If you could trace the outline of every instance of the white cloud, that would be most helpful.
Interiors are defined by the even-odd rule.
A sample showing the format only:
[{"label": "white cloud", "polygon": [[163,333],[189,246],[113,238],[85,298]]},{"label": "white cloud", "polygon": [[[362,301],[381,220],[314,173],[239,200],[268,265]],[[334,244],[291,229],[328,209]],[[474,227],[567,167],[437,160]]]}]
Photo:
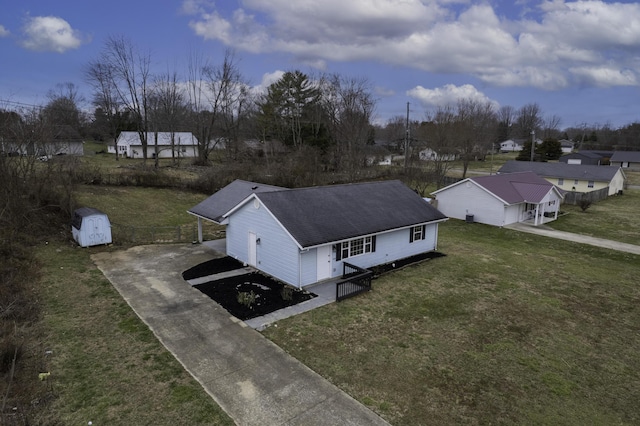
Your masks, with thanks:
[{"label": "white cloud", "polygon": [[425,107],[442,107],[457,104],[458,101],[465,100],[469,100],[484,103],[489,102],[498,108],[498,103],[490,99],[483,93],[477,90],[473,85],[467,84],[459,86],[448,84],[442,87],[433,89],[429,89],[419,86],[407,91],[407,95],[419,100]]},{"label": "white cloud", "polygon": [[61,53],[71,49],[76,49],[83,43],[83,39],[80,33],[72,28],[68,22],[61,18],[52,16],[41,16],[28,19],[23,29],[25,37],[21,43],[24,47],[30,50],[41,51],[51,51]]},{"label": "white cloud", "polygon": [[616,85],[637,84],[640,80],[634,72],[640,59],[640,3],[609,3],[602,0],[545,0],[532,10],[533,1],[520,1],[520,7],[527,12],[513,19],[496,12],[491,2],[480,0],[457,1],[441,0],[324,0],[243,0],[241,8],[225,13],[216,10],[211,2],[200,0],[185,0],[182,5],[196,16],[190,24],[195,32],[205,38],[217,40],[239,49],[256,53],[281,52],[293,55],[299,62],[324,67],[327,61],[371,61],[417,68],[428,72],[469,74],[489,84],[503,86],[531,86],[551,90],[579,84]]},{"label": "white cloud", "polygon": [[10,34],[9,30],[8,30],[2,25],[0,25],[0,37],[5,37],[9,35]]}]

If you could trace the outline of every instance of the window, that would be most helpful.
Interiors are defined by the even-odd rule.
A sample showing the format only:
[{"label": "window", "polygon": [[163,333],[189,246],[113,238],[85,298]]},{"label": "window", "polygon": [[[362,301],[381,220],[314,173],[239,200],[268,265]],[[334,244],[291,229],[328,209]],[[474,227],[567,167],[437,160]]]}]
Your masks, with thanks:
[{"label": "window", "polygon": [[588,188],[594,188],[594,181],[588,181]]},{"label": "window", "polygon": [[336,257],[336,261],[347,258],[367,253],[375,252],[376,236],[369,236],[362,238],[358,238],[335,244]]},{"label": "window", "polygon": [[420,226],[411,227],[410,230],[410,243],[414,242],[415,241],[424,240],[426,236],[426,225],[422,225]]},{"label": "window", "polygon": [[578,178],[577,180],[576,178],[574,181],[574,186],[577,186],[579,182]]},{"label": "window", "polygon": [[562,178],[558,178],[558,186],[562,186],[564,183],[564,179]]}]

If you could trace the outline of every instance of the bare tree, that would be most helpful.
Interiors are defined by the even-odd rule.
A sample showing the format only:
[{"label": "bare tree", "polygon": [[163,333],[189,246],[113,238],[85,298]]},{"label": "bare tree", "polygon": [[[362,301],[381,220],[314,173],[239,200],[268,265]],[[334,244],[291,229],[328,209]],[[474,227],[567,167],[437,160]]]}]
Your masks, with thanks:
[{"label": "bare tree", "polygon": [[136,124],[136,129],[141,141],[144,161],[148,155],[147,148],[148,144],[147,135],[149,128],[149,102],[151,77],[150,66],[151,59],[149,54],[139,52],[130,40],[123,37],[117,37],[111,36],[107,40],[98,62],[103,64],[102,71],[107,72],[103,75],[111,79],[109,90],[113,90],[119,103],[129,110]]},{"label": "bare tree", "polygon": [[531,103],[526,105],[525,105],[518,110],[514,124],[515,132],[517,137],[526,139],[530,137],[531,132],[538,132],[543,124],[542,113],[538,103]]},{"label": "bare tree", "polygon": [[496,116],[493,106],[490,102],[481,102],[469,99],[458,101],[456,119],[457,124],[456,139],[457,149],[463,163],[463,173],[462,177],[465,178],[470,161],[478,159],[485,156],[491,146],[495,129]]},{"label": "bare tree", "polygon": [[443,185],[445,176],[450,168],[452,161],[457,154],[457,149],[455,145],[456,127],[456,112],[452,106],[437,107],[436,111],[427,116],[427,120],[419,127],[420,136],[425,140],[428,147],[434,154],[431,159],[427,162],[427,168],[439,188]]},{"label": "bare tree", "polygon": [[545,118],[543,122],[543,135],[544,139],[554,138],[558,138],[560,132],[559,128],[561,123],[561,118],[556,115],[550,115]]},{"label": "bare tree", "polygon": [[170,141],[171,157],[174,165],[176,162],[176,153],[180,156],[180,152],[176,150],[175,143],[175,134],[180,128],[180,124],[184,119],[186,115],[186,106],[184,93],[181,89],[177,72],[167,72],[157,77],[154,82],[153,92],[150,98],[150,123],[154,133],[154,139],[156,152],[155,167],[158,168],[158,155],[157,134],[158,130],[169,133]]},{"label": "bare tree", "polygon": [[506,141],[512,137],[513,127],[515,119],[516,113],[515,109],[511,106],[503,106],[498,110],[497,115],[498,125],[496,138],[498,142]]},{"label": "bare tree", "polygon": [[118,92],[113,68],[108,62],[104,62],[100,60],[94,60],[89,63],[85,70],[85,79],[93,87],[93,95],[92,104],[101,111],[105,118],[107,123],[116,155],[116,161],[120,160],[117,145],[117,140],[118,134],[122,120],[122,111],[124,106]]},{"label": "bare tree", "polygon": [[376,103],[371,93],[370,83],[364,78],[345,78],[335,74],[328,79],[323,95],[325,110],[329,120],[329,130],[335,142],[336,159],[341,168],[352,174],[356,172],[364,166],[366,161],[366,145],[372,140],[372,128],[370,122],[374,112]]},{"label": "bare tree", "polygon": [[192,127],[199,140],[199,162],[206,164],[209,158],[210,152],[221,142],[225,144],[229,151],[235,154],[238,150],[239,126],[244,114],[249,97],[248,88],[238,67],[234,54],[231,50],[226,50],[222,64],[214,66],[198,54],[192,53],[189,58],[187,87],[189,108],[192,112]]}]

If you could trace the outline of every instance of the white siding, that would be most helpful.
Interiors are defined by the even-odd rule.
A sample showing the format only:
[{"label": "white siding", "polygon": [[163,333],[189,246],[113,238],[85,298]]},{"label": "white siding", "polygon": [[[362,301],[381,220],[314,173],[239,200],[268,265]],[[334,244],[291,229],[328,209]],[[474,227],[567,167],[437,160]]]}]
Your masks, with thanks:
[{"label": "white siding", "polygon": [[422,253],[432,251],[436,249],[437,240],[438,224],[426,224],[426,239],[410,243],[410,228],[407,228],[381,234],[376,236],[376,250],[372,253],[366,253],[358,256],[350,257],[334,263],[332,277],[338,277],[342,275],[343,265],[343,261],[353,264],[360,267],[367,268],[401,259]]},{"label": "white siding", "polygon": [[523,218],[522,219],[523,205],[521,204],[515,204],[517,205],[512,205],[505,207],[504,212],[505,212],[504,225],[520,222]]},{"label": "white siding", "polygon": [[304,252],[300,253],[300,262],[302,270],[301,277],[301,286],[311,285],[317,281],[317,251],[315,248]]},{"label": "white siding", "polygon": [[248,233],[252,230],[261,241],[257,246],[257,268],[277,278],[282,281],[295,286],[299,286],[300,277],[299,272],[299,250],[292,240],[268,212],[260,202],[255,209],[254,201],[250,201],[235,212],[230,216],[226,231],[227,247],[227,254],[243,262],[248,262]]},{"label": "white siding", "polygon": [[610,183],[608,195],[614,195],[618,193],[618,191],[623,190],[624,188],[624,178],[622,173],[619,169],[618,171],[614,176]]},{"label": "white siding", "polygon": [[467,214],[475,216],[473,221],[498,226],[503,226],[505,222],[504,204],[499,200],[473,183],[471,182],[464,182],[436,194],[437,204],[437,209],[448,217],[465,220]]}]

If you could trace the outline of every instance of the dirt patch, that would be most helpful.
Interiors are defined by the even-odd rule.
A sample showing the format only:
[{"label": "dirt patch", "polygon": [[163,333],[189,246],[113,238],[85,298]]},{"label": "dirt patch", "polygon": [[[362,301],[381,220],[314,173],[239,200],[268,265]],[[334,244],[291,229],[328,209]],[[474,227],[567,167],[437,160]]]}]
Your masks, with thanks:
[{"label": "dirt patch", "polygon": [[405,258],[392,262],[380,265],[370,268],[373,272],[375,277],[377,277],[387,272],[388,272],[423,261],[441,257],[446,256],[446,254],[438,252],[433,251],[431,252],[423,253],[409,257]]},{"label": "dirt patch", "polygon": [[183,272],[183,279],[189,280],[214,274],[234,270],[243,267],[242,263],[226,255],[225,257],[213,259],[209,261],[199,264]]}]

